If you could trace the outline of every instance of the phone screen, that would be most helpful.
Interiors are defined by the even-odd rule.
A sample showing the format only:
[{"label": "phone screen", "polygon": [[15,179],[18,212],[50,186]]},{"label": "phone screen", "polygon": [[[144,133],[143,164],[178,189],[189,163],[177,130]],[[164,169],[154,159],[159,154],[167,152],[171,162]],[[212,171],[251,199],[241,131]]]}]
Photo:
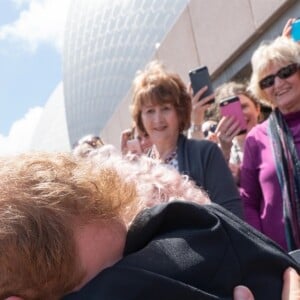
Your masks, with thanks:
[{"label": "phone screen", "polygon": [[238,134],[242,134],[246,133],[247,129],[247,125],[242,111],[242,107],[238,96],[234,96],[221,100],[220,103],[220,112],[222,116],[232,116],[239,121],[241,130]]},{"label": "phone screen", "polygon": [[292,39],[295,41],[300,41],[300,20],[298,19],[294,22],[293,22],[291,26],[292,26],[291,35]]},{"label": "phone screen", "polygon": [[[193,88],[193,93],[196,94],[199,90],[205,86],[209,87],[208,88],[199,100],[199,101],[207,96],[211,95],[213,92],[212,82],[211,81],[208,69],[206,66],[189,71],[189,77],[191,82],[192,90]],[[213,99],[208,103],[213,103],[215,99]]]}]

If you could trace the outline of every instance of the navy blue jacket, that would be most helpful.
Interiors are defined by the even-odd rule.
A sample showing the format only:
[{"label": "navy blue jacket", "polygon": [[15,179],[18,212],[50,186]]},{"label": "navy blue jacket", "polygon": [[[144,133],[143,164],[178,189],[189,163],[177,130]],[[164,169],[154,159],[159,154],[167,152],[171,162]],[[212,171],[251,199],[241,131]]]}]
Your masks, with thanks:
[{"label": "navy blue jacket", "polygon": [[158,299],[167,300],[179,300],[232,299],[234,287],[241,284],[249,287],[254,294],[256,300],[264,299],[281,299],[282,281],[283,272],[290,265],[300,272],[298,264],[278,246],[266,237],[223,208],[217,205],[197,205],[192,203],[175,201],[168,204],[163,204],[144,211],[137,216],[128,233],[123,259],[113,266],[103,271],[81,290],[64,298],[64,300],[154,300]]},{"label": "navy blue jacket", "polygon": [[206,140],[201,140],[187,139],[184,135],[180,135],[177,144],[177,152],[179,168],[180,173],[188,175],[190,179],[196,182],[196,184],[204,189],[207,193],[212,202],[216,203],[224,207],[239,217],[243,218],[242,205],[239,193],[229,168],[220,149],[217,144]]}]

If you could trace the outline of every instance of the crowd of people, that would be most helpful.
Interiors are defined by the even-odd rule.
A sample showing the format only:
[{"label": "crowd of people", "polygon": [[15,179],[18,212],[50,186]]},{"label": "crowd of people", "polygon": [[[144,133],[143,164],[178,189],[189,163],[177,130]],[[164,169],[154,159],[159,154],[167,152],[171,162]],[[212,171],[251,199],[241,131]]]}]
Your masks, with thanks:
[{"label": "crowd of people", "polygon": [[[300,299],[300,264],[288,253],[300,248],[300,44],[290,37],[291,25],[296,19],[289,19],[280,37],[261,44],[252,55],[252,74],[249,82],[228,82],[218,87],[214,93],[203,98],[207,86],[194,93],[191,86],[187,86],[177,73],[170,71],[159,61],[150,62],[134,79],[131,105],[132,127],[121,132],[121,150],[104,143],[98,135],[88,135],[79,140],[71,153],[30,153],[0,158],[0,299],[8,300],[61,299],[71,300],[88,299],[232,299],[237,300],[274,299],[293,300]],[[238,97],[245,123],[245,131],[241,132],[240,122],[233,117],[220,115],[220,102],[232,96]]]}]

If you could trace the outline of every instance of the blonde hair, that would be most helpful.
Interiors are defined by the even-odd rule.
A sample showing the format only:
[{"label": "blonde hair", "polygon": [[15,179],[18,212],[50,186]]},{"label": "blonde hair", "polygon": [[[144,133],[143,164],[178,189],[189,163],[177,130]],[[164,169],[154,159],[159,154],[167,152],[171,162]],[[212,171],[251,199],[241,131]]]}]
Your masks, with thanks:
[{"label": "blonde hair", "polygon": [[274,40],[262,43],[256,50],[253,54],[251,61],[252,67],[252,74],[249,85],[249,88],[256,98],[264,100],[272,104],[272,99],[268,99],[266,93],[260,88],[259,83],[262,78],[267,75],[266,70],[273,65],[283,66],[294,63],[300,64],[300,45],[296,42],[289,38],[284,36],[280,36]]},{"label": "blonde hair", "polygon": [[160,104],[167,103],[174,105],[179,121],[179,132],[182,132],[190,127],[190,118],[192,106],[191,105],[191,99],[185,84],[181,79],[178,74],[172,73],[167,71],[162,64],[157,61],[152,61],[146,66],[144,71],[138,72],[133,83],[133,99],[130,108],[133,119],[136,125],[141,131],[146,132],[142,121],[141,114],[142,106],[148,103]]},{"label": "blonde hair", "polygon": [[241,94],[247,96],[257,108],[260,104],[259,100],[254,96],[248,88],[247,84],[245,83],[241,83],[233,81],[231,81],[223,84],[218,87],[215,92],[215,96],[218,103],[221,99],[227,98],[232,96],[241,95]]}]

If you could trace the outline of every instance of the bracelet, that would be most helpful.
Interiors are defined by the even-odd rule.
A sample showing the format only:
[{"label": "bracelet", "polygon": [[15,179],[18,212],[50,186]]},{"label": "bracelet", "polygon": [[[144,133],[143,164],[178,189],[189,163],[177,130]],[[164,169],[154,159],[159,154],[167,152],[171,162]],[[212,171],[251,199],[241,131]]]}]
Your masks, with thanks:
[{"label": "bracelet", "polygon": [[192,124],[190,128],[191,132],[198,132],[202,131],[202,124],[198,125],[200,124]]}]

